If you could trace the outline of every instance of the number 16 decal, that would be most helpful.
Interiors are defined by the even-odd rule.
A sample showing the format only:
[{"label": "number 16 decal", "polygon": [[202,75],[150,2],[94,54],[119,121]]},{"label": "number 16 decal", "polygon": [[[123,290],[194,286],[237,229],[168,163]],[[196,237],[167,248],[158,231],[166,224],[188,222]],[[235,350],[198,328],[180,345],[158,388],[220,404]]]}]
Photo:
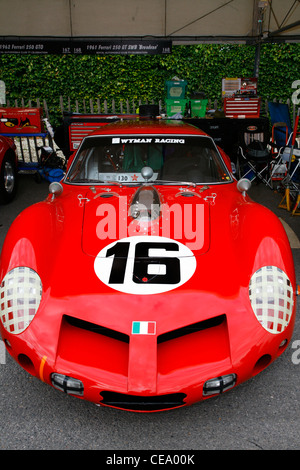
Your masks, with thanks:
[{"label": "number 16 decal", "polygon": [[125,293],[146,295],[165,292],[176,288],[188,281],[194,273],[196,268],[196,259],[191,250],[184,245],[176,241],[163,237],[134,236],[117,241],[107,246],[97,255],[94,266],[95,272],[99,279],[105,284],[114,289]]}]

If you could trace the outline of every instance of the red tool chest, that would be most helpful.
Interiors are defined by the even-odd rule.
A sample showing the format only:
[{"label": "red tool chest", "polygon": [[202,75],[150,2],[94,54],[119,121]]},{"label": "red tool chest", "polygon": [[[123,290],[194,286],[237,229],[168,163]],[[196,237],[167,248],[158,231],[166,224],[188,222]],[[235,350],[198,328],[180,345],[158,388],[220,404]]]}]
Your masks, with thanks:
[{"label": "red tool chest", "polygon": [[12,134],[16,135],[21,134],[39,134],[45,132],[42,117],[42,108],[16,108],[0,108],[0,134]]},{"label": "red tool chest", "polygon": [[230,98],[224,98],[224,112],[226,117],[237,118],[259,118],[260,114],[260,98],[256,97],[232,97]]}]

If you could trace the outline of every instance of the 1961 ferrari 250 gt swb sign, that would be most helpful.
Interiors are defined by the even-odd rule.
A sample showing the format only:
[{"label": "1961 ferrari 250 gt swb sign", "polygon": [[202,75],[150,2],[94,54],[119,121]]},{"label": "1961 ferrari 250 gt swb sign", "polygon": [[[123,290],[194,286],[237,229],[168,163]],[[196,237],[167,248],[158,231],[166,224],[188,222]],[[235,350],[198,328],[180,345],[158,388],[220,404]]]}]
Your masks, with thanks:
[{"label": "1961 ferrari 250 gt swb sign", "polygon": [[48,199],[26,209],[13,222],[3,246],[0,270],[0,312],[1,336],[9,352],[25,370],[57,389],[101,405],[136,411],[160,411],[188,405],[229,390],[260,372],[285,350],[292,335],[295,318],[296,282],[292,255],[286,234],[279,219],[267,209],[251,200],[247,194],[249,180],[235,181],[229,159],[204,132],[180,121],[136,120],[109,124],[83,138],[74,158],[70,159],[66,175],[61,183],[51,183]]}]

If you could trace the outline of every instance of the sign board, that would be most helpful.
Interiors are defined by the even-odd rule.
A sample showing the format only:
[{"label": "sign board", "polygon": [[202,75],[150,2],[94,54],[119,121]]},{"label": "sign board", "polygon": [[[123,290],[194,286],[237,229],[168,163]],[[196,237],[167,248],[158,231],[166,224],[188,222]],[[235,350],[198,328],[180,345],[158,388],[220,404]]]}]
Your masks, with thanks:
[{"label": "sign board", "polygon": [[146,40],[134,39],[106,39],[78,38],[74,39],[70,38],[32,38],[34,39],[20,37],[16,38],[12,38],[0,37],[0,54],[72,54],[83,55],[96,54],[100,55],[109,54],[144,54],[142,55],[169,54],[172,52],[172,41],[161,39]]}]

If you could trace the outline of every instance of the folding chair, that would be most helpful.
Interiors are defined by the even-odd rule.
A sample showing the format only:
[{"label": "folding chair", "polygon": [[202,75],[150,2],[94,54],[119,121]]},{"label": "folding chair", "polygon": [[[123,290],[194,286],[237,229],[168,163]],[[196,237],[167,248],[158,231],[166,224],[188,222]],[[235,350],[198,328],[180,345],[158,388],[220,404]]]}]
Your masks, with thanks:
[{"label": "folding chair", "polygon": [[272,189],[272,185],[270,181],[270,165],[273,157],[268,147],[270,140],[270,132],[259,121],[254,125],[250,125],[241,131],[239,138],[239,145],[237,155],[236,173],[239,178],[246,178],[253,182],[256,178],[261,181]]},{"label": "folding chair", "polygon": [[293,133],[289,108],[287,104],[272,102],[268,102],[268,106],[272,128],[271,143],[270,141],[271,152],[274,160],[271,166],[271,181],[283,181],[287,174],[288,168],[285,149],[291,145],[291,138]]},{"label": "folding chair", "polygon": [[296,117],[292,134],[292,138],[290,141],[290,147],[286,149],[287,173],[286,177],[283,179],[282,183],[285,188],[285,193],[283,198],[279,205],[279,207],[287,209],[289,212],[291,209],[291,199],[295,199],[296,203],[292,212],[292,215],[295,215],[299,204],[300,186],[300,151],[297,147],[297,143],[296,139],[298,134],[299,134],[298,130],[299,122],[300,108],[298,108],[297,115]]},{"label": "folding chair", "polygon": [[[274,102],[268,102],[268,108],[272,127],[272,138],[276,144],[278,148],[284,147],[289,144],[290,138],[293,132],[293,127],[291,122],[289,106],[286,104]],[[274,127],[274,133],[273,131]]]}]

